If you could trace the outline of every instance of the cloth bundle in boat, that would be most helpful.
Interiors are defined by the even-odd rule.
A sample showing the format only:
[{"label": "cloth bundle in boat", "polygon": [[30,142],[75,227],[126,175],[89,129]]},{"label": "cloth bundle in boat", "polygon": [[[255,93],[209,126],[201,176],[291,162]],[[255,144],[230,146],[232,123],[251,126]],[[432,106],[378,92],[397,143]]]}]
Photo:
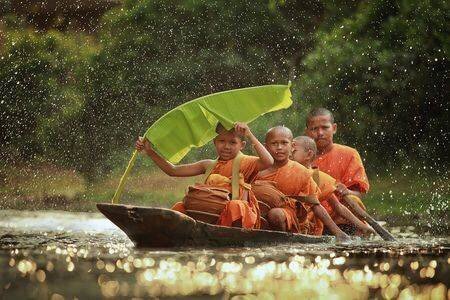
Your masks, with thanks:
[{"label": "cloth bundle in boat", "polygon": [[[243,175],[240,170],[242,160],[247,160],[247,165],[249,159],[254,162],[256,157],[251,158],[246,156],[240,153],[231,161],[227,162],[229,166],[231,165],[231,178],[212,172],[219,162],[215,160],[206,169],[204,184],[196,185],[205,188],[202,192],[191,188],[185,200],[188,202],[188,209],[184,202],[178,202],[171,208],[177,211],[184,213],[197,220],[213,224],[225,226],[231,226],[234,221],[238,219],[242,219],[242,227],[250,229],[260,227],[259,210],[257,201],[251,190],[251,185],[246,183]],[[216,191],[221,191],[222,195],[217,198]],[[223,208],[220,215],[215,213],[222,208],[223,204]],[[226,198],[226,193],[232,193],[227,196]],[[226,199],[228,201],[221,201]]]},{"label": "cloth bundle in boat", "polygon": [[252,185],[252,190],[257,198],[260,209],[261,216],[265,217],[270,209],[278,207],[282,207],[287,204],[287,200],[285,195],[280,191],[276,187],[276,183],[272,181],[264,181],[256,180]]},{"label": "cloth bundle in boat", "polygon": [[306,219],[307,215],[306,209],[302,203],[285,195],[281,191],[276,188],[276,182],[272,181],[260,180],[256,180],[252,185],[252,190],[258,200],[260,211],[262,217],[266,217],[269,210],[273,208],[285,208],[290,207],[295,209],[298,221],[301,223]]},{"label": "cloth bundle in boat", "polygon": [[230,193],[228,189],[204,184],[197,184],[189,187],[183,201],[184,206],[189,215],[191,215],[196,219],[205,222],[215,224],[219,216],[224,209],[228,201],[230,201]]},{"label": "cloth bundle in boat", "polygon": [[183,200],[184,205],[187,210],[193,210],[204,211],[216,214],[220,214],[225,206],[227,201],[231,200],[229,191],[227,189],[203,184],[196,184],[198,185],[189,186],[186,194]]}]

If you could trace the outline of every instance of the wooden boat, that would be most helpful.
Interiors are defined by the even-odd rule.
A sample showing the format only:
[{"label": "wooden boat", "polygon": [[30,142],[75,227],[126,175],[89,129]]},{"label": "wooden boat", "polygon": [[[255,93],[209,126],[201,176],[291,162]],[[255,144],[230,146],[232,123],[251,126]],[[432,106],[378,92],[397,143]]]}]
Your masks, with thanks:
[{"label": "wooden boat", "polygon": [[129,238],[133,241],[136,247],[173,247],[188,246],[211,247],[248,246],[265,245],[287,243],[302,243],[306,244],[317,243],[327,243],[333,241],[335,237],[323,236],[314,236],[277,231],[263,230],[252,230],[214,225],[195,220],[187,215],[168,209],[163,208],[145,207],[102,203],[97,205],[97,208],[111,221],[127,234]]}]

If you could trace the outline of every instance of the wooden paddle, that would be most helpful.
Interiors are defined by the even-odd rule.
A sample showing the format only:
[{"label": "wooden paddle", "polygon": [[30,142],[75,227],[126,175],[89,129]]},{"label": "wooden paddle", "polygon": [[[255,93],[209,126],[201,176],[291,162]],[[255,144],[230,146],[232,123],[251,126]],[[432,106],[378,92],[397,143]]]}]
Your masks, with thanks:
[{"label": "wooden paddle", "polygon": [[[361,218],[367,222],[384,240],[389,241],[396,241],[396,239],[372,217],[354,201],[350,198],[344,197],[344,200],[349,207],[356,216]],[[308,203],[313,204],[319,204],[318,200],[313,198],[301,196],[287,196],[293,198],[299,201]]]},{"label": "wooden paddle", "polygon": [[344,196],[344,200],[349,207],[355,215],[361,218],[369,223],[369,224],[384,240],[389,241],[396,241],[396,240],[393,235],[384,228],[372,217],[354,201],[346,196]]}]

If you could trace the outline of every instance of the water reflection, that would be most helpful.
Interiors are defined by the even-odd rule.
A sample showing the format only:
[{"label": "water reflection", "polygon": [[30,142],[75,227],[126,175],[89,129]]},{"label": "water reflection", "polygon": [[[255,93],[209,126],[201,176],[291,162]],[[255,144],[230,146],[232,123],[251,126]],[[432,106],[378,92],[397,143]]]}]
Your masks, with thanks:
[{"label": "water reflection", "polygon": [[[69,221],[63,224],[65,230],[43,230],[37,226],[32,233],[22,226],[3,226],[0,238],[0,291],[6,299],[28,298],[59,299],[114,297],[151,297],[207,296],[236,299],[292,299],[297,298],[356,299],[377,298],[390,299],[394,298],[405,299],[449,299],[450,258],[447,238],[417,237],[413,228],[398,228],[397,237],[405,236],[395,243],[386,243],[378,239],[367,241],[357,241],[351,245],[282,245],[274,247],[214,249],[167,249],[163,250],[135,249],[129,240],[117,229],[93,232],[93,228],[78,224],[74,230]],[[91,215],[91,220],[101,216]]]}]

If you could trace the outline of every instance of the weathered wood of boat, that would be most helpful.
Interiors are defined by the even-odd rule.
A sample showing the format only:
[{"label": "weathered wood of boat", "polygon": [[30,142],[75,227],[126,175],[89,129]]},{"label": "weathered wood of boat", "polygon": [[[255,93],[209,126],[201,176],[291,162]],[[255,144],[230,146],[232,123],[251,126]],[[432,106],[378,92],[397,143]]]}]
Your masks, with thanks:
[{"label": "weathered wood of boat", "polygon": [[214,225],[195,220],[188,216],[173,210],[161,208],[145,207],[101,203],[96,206],[103,214],[123,231],[124,231],[137,247],[166,247],[189,246],[214,247],[264,245],[286,243],[326,243],[332,241],[333,237],[324,236],[320,237],[307,235],[265,230],[250,230]]}]

